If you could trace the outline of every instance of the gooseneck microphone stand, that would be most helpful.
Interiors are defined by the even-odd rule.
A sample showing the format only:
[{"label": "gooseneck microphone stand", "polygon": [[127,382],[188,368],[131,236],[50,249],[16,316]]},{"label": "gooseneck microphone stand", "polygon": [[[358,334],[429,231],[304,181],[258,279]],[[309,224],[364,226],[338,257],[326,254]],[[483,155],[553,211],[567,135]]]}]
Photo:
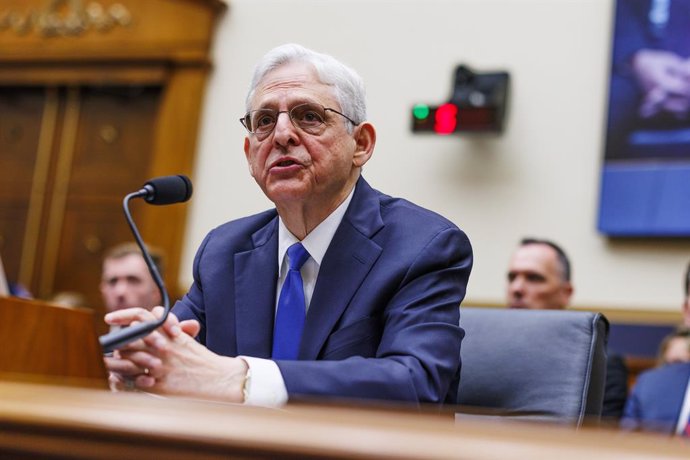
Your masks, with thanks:
[{"label": "gooseneck microphone stand", "polygon": [[99,337],[99,341],[104,353],[108,353],[129,343],[145,336],[157,328],[163,325],[170,311],[170,300],[166,287],[157,267],[153,261],[132,218],[129,208],[129,201],[134,198],[143,198],[151,204],[167,204],[186,201],[191,197],[192,190],[191,181],[185,176],[167,176],[151,180],[141,190],[126,195],[123,201],[123,208],[126,219],[137,244],[141,251],[149,271],[160,292],[164,310],[160,318],[150,321],[135,324]]}]

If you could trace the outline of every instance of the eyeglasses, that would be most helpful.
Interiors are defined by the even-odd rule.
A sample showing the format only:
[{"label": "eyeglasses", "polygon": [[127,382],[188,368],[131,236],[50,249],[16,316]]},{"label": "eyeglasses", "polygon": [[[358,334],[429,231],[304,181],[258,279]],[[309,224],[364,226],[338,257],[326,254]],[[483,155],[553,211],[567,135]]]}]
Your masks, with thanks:
[{"label": "eyeglasses", "polygon": [[309,134],[316,135],[322,134],[326,127],[325,123],[327,111],[333,112],[341,116],[354,125],[358,124],[350,118],[342,113],[334,109],[324,107],[319,104],[311,103],[305,103],[296,106],[287,111],[279,111],[272,109],[261,109],[248,112],[240,121],[249,133],[253,133],[261,140],[267,137],[274,129],[277,123],[278,118],[281,113],[287,113],[291,121],[294,126]]}]

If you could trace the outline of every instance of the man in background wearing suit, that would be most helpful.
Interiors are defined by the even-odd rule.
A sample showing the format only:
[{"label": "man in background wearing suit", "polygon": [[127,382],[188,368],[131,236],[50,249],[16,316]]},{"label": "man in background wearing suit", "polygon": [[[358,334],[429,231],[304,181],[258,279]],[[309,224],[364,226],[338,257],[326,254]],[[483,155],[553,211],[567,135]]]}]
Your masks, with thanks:
[{"label": "man in background wearing suit", "polygon": [[[243,144],[250,172],[275,209],[224,224],[209,233],[198,250],[193,267],[194,285],[176,306],[163,328],[106,360],[114,387],[120,389],[127,378],[145,391],[196,396],[250,404],[277,405],[304,397],[352,398],[438,404],[455,400],[459,373],[459,353],[463,332],[459,325],[459,305],[464,296],[472,262],[471,246],[465,234],[445,218],[404,200],[390,197],[370,187],[360,172],[373,153],[377,133],[366,117],[363,82],[354,71],[333,58],[296,45],[284,45],[269,52],[256,67],[246,104],[247,112],[241,120],[248,132]],[[107,314],[108,323],[123,325],[160,315],[137,309]]]},{"label": "man in background wearing suit", "polygon": [[626,405],[621,424],[622,429],[652,431],[690,436],[690,429],[688,425],[690,418],[690,362],[670,364],[641,373],[638,377]]},{"label": "man in background wearing suit", "polygon": [[[571,279],[571,267],[569,259],[561,247],[549,240],[529,238],[524,238],[510,260],[507,278],[507,303],[510,308],[541,309],[565,309],[570,302],[574,289]],[[618,419],[622,414],[627,395],[627,369],[621,357],[617,355],[609,355],[607,361],[607,375],[602,414],[603,419]]]},{"label": "man in background wearing suit", "polygon": [[[690,363],[686,362],[672,363],[641,373],[638,377],[626,404],[621,424],[623,429],[653,431],[690,436],[690,429],[688,425],[690,417]],[[683,325],[667,339],[675,338],[683,341],[687,341],[687,329],[690,325],[690,263],[685,272],[684,284],[685,290],[685,298],[683,304]],[[669,343],[665,339],[661,346],[661,353]]]}]

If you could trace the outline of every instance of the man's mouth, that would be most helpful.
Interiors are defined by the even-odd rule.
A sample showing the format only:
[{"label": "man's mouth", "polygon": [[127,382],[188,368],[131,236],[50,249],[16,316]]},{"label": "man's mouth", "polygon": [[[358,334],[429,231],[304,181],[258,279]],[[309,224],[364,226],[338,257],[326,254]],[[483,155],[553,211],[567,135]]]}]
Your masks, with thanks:
[{"label": "man's mouth", "polygon": [[283,158],[279,160],[272,163],[270,169],[278,169],[289,168],[291,169],[295,167],[299,167],[302,165],[297,160],[287,157],[289,158]]}]

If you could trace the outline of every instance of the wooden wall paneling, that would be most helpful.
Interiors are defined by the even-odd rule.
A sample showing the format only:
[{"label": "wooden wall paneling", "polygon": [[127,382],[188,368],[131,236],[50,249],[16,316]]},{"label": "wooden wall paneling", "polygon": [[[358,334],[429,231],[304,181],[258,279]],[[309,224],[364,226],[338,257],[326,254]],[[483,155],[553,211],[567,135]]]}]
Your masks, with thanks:
[{"label": "wooden wall paneling", "polygon": [[[13,22],[24,23],[20,25],[4,24],[0,29],[5,47],[2,57],[16,61],[32,62],[38,59],[57,62],[78,57],[85,61],[130,60],[146,60],[164,57],[179,62],[206,61],[210,49],[215,21],[227,7],[226,1],[217,0],[102,0],[88,2],[84,0],[58,1],[47,2],[43,0],[3,0],[0,10],[1,18],[8,14],[13,15]],[[87,3],[97,4],[102,10],[99,20],[86,17]],[[47,27],[45,18],[50,15],[56,20],[57,28]],[[124,17],[119,20],[112,20],[113,6],[118,5],[116,15]],[[74,26],[66,24],[72,15]]]},{"label": "wooden wall paneling", "polygon": [[53,171],[54,182],[47,205],[47,216],[42,227],[41,239],[45,245],[38,263],[39,271],[34,273],[34,281],[31,285],[33,294],[44,298],[50,295],[55,287],[54,282],[54,273],[58,270],[57,261],[59,254],[67,196],[79,125],[81,102],[78,88],[68,88],[66,94],[65,112],[61,132],[60,141],[54,154],[55,164]]},{"label": "wooden wall paneling", "polygon": [[[104,251],[117,243],[133,240],[122,211],[122,199],[126,194],[139,189],[147,178],[151,159],[152,134],[158,109],[160,89],[155,87],[128,86],[80,87],[81,105],[79,124],[64,209],[64,219],[60,232],[56,263],[56,267],[70,267],[69,271],[53,269],[54,283],[61,291],[68,290],[81,291],[92,301],[91,305],[101,319],[103,313],[98,286],[100,279],[100,267]],[[141,213],[140,209],[132,209],[135,220]],[[48,289],[47,295],[55,290]]]},{"label": "wooden wall paneling", "polygon": [[[20,87],[32,86],[41,87],[48,85],[54,86],[77,85],[91,85],[102,86],[106,84],[115,86],[133,84],[156,86],[164,83],[171,71],[170,64],[160,60],[113,62],[105,62],[97,64],[70,61],[60,62],[51,61],[44,63],[35,62],[27,63],[16,61],[5,62],[0,70],[0,85],[6,85]],[[4,56],[0,56],[1,63]]]},{"label": "wooden wall paneling", "polygon": [[39,87],[27,88],[0,88],[0,253],[4,254],[5,269],[10,280],[17,281],[20,277],[20,270],[23,248],[29,241],[25,241],[24,237],[31,220],[37,218],[29,213],[30,201],[41,201],[43,196],[40,184],[44,184],[50,145],[54,130],[56,105],[54,99],[47,103],[45,90]]},{"label": "wooden wall paneling", "polygon": [[69,197],[77,199],[87,199],[95,196],[122,197],[136,187],[138,189],[147,177],[151,160],[152,135],[159,110],[159,98],[160,88],[131,84],[127,86],[85,86],[80,89],[82,104],[78,136],[70,182]]},{"label": "wooden wall paneling", "polygon": [[61,125],[64,108],[64,103],[57,88],[51,87],[45,87],[45,93],[46,97],[43,112],[40,121],[40,130],[29,198],[27,205],[27,216],[23,235],[17,235],[14,244],[19,242],[21,237],[23,236],[20,271],[14,279],[26,287],[31,288],[35,286],[34,272],[42,254],[38,249],[43,246],[42,235],[42,230],[48,197],[48,190],[52,187],[51,164],[55,161],[52,153],[60,138],[59,126]]},{"label": "wooden wall paneling", "polygon": [[[11,279],[19,279],[44,299],[56,291],[79,288],[97,309],[101,302],[97,289],[102,252],[120,239],[131,240],[119,203],[125,194],[139,188],[148,177],[179,173],[191,175],[204,85],[210,67],[209,56],[215,22],[228,5],[220,0],[119,0],[80,1],[6,0],[0,6],[0,39],[4,45],[0,60],[0,135],[8,119],[19,119],[7,109],[8,97],[37,91],[47,101],[34,103],[32,121],[38,131],[38,146],[23,148],[23,164],[13,164],[6,170],[15,172],[14,180],[29,176],[32,180],[8,194],[0,183],[0,247]],[[185,227],[186,206],[157,207],[137,204],[133,210],[145,240],[167,252],[166,280],[174,297],[182,291],[176,286]],[[7,160],[9,150],[0,151],[0,167]]]},{"label": "wooden wall paneling", "polygon": [[2,258],[7,278],[11,282],[16,282],[22,256],[22,244],[26,227],[27,208],[27,203],[23,200],[2,199],[0,206],[0,255]]}]

